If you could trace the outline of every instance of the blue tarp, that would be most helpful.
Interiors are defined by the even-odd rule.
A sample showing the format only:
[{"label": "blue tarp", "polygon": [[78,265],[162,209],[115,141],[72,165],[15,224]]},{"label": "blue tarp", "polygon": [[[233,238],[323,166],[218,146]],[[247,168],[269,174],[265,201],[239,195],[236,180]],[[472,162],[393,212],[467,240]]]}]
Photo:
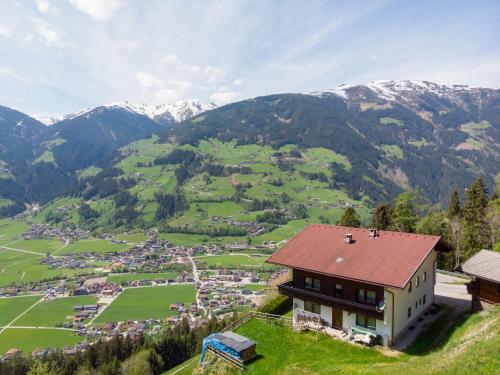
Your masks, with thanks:
[{"label": "blue tarp", "polygon": [[221,334],[214,333],[214,334],[207,336],[203,341],[202,351],[199,363],[200,364],[202,363],[207,349],[210,347],[217,350],[228,354],[236,359],[241,360],[240,354],[238,352],[222,343],[219,338]]}]

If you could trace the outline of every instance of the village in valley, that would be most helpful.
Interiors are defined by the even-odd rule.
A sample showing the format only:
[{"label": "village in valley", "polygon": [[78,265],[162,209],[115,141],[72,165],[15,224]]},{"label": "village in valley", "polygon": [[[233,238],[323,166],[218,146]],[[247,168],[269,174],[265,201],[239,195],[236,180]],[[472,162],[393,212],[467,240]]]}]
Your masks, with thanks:
[{"label": "village in valley", "polygon": [[[64,247],[89,238],[88,231],[75,228],[61,228],[43,224],[32,224],[26,231],[11,236],[11,242],[45,240],[56,240],[61,242],[61,250],[38,258],[39,265],[49,269],[75,271],[71,276],[42,281],[21,283],[16,286],[0,287],[0,297],[4,297],[4,301],[32,298],[35,304],[48,305],[65,304],[66,310],[58,312],[61,320],[51,322],[52,326],[72,332],[77,338],[75,345],[64,345],[63,352],[69,354],[84,350],[94,341],[119,335],[137,338],[139,334],[154,335],[170,325],[174,325],[184,320],[192,327],[203,325],[212,317],[248,311],[261,305],[271,282],[284,274],[277,267],[263,264],[268,255],[263,251],[274,251],[276,244],[272,243],[252,247],[245,244],[230,244],[223,246],[211,244],[189,247],[177,246],[168,241],[160,239],[155,231],[146,231],[140,236],[146,239],[135,244],[118,239],[116,235],[101,234],[98,238],[111,246],[116,245],[127,246],[123,251],[94,251],[91,244],[86,248],[74,253],[64,251]],[[166,297],[165,301],[155,301],[159,306],[152,306],[150,313],[147,308],[135,318],[132,311],[129,319],[126,311],[119,308],[123,299],[140,305],[143,293],[151,293],[151,298]],[[44,355],[57,348],[37,346],[32,353],[35,358]],[[18,326],[15,319],[1,328],[12,330]],[[4,353],[7,359],[20,349],[11,348]],[[38,324],[22,323],[24,329],[39,328]],[[15,251],[15,243],[5,247]],[[21,253],[28,250],[17,249]]]}]

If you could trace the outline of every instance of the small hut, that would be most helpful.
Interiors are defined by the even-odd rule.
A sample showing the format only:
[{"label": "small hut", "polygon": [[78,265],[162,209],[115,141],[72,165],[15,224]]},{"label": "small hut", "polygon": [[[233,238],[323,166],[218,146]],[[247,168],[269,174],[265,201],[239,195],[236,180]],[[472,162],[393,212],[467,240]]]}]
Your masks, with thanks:
[{"label": "small hut", "polygon": [[210,350],[223,359],[232,363],[241,368],[247,362],[256,357],[256,342],[243,336],[237,334],[233,332],[229,331],[227,332],[215,333],[206,337],[203,342],[202,355],[201,353],[200,364],[202,363],[207,350]]}]

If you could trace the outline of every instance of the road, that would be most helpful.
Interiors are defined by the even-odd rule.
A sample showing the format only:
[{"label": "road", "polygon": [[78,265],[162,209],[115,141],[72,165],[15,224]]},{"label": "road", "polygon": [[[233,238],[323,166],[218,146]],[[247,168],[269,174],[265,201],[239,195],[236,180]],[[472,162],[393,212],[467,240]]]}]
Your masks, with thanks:
[{"label": "road", "polygon": [[436,302],[451,305],[456,308],[464,311],[470,309],[471,303],[471,296],[467,292],[465,284],[469,280],[462,278],[436,272],[437,278],[435,288],[435,298]]}]

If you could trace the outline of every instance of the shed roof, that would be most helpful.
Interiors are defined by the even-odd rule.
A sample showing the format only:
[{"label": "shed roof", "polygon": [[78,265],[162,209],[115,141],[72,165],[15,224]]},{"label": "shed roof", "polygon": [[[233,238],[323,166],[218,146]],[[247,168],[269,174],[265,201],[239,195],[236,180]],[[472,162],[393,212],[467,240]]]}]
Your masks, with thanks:
[{"label": "shed roof", "polygon": [[[284,266],[380,285],[401,288],[405,287],[413,275],[433,250],[450,251],[450,246],[438,236],[399,232],[385,231],[378,231],[377,237],[370,237],[369,229],[317,224],[313,224],[308,226],[267,259],[267,262]],[[352,234],[353,241],[348,245],[345,241],[346,234]]]},{"label": "shed roof", "polygon": [[239,353],[251,347],[256,345],[256,342],[243,336],[242,336],[230,331],[219,333],[214,334],[214,337],[220,341],[224,345],[238,352]]},{"label": "shed roof", "polygon": [[460,270],[466,274],[478,277],[492,281],[500,283],[500,253],[492,251],[486,250],[481,250],[473,256],[459,267]]}]

